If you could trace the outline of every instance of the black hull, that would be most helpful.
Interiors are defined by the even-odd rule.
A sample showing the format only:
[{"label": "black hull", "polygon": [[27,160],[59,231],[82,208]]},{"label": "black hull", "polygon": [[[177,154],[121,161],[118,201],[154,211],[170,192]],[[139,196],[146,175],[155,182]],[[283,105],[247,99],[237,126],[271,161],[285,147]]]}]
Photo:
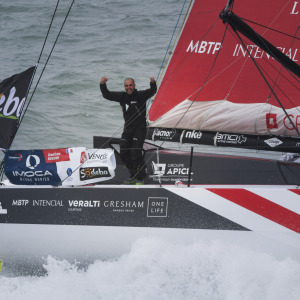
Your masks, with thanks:
[{"label": "black hull", "polygon": [[[259,251],[273,252],[280,257],[295,257],[299,260],[300,246],[299,196],[295,187],[272,187],[204,186],[200,187],[150,186],[122,186],[101,185],[86,187],[0,187],[1,206],[0,211],[0,256],[4,264],[3,274],[18,273],[35,275],[43,270],[42,266],[49,255],[72,262],[89,263],[96,259],[114,258],[130,250],[133,244],[141,239],[148,238],[162,239],[174,243],[193,243],[199,241],[220,241]],[[283,199],[291,198],[291,202],[277,204],[278,194]]]},{"label": "black hull", "polygon": [[[22,265],[43,263],[42,257],[50,255],[60,258],[76,259],[82,261],[97,258],[112,258],[130,250],[131,245],[140,238],[150,237],[161,238],[177,243],[216,239],[232,243],[237,243],[243,247],[267,247],[269,251],[278,250],[279,254],[289,255],[289,251],[298,256],[300,247],[299,235],[300,231],[299,205],[300,195],[298,188],[300,173],[298,165],[282,163],[276,161],[204,154],[193,154],[192,171],[189,179],[190,154],[160,149],[158,162],[156,150],[148,150],[145,154],[148,170],[145,185],[139,186],[121,184],[129,173],[122,165],[117,152],[117,163],[116,177],[104,184],[77,187],[23,186],[0,186],[0,255],[6,266]],[[159,163],[161,171],[157,177],[153,165]]]},{"label": "black hull", "polygon": [[1,199],[6,199],[2,203],[2,208],[6,209],[8,214],[1,214],[0,223],[29,224],[73,225],[102,226],[141,227],[174,228],[206,229],[225,230],[249,230],[244,227],[229,220],[165,189],[157,187],[147,188],[118,188],[103,186],[104,187],[71,188],[2,188],[0,191]]},{"label": "black hull", "polygon": [[[191,175],[189,179],[189,171],[191,160],[191,156],[189,152],[174,151],[166,149],[160,149],[158,154],[156,149],[150,144],[145,143],[146,148],[150,150],[145,150],[145,161],[147,165],[147,177],[144,184],[165,184],[172,185],[179,181],[185,184],[189,182],[194,185],[209,184],[213,184],[222,185],[226,184],[235,185],[300,185],[300,164],[269,159],[253,158],[237,156],[221,155],[217,155],[205,153],[193,153]],[[119,139],[112,139],[98,136],[94,136],[94,148],[102,148],[110,147],[114,148],[117,160],[116,176],[113,180],[104,182],[104,184],[122,184],[129,175],[128,171],[123,166],[118,152],[116,146],[119,142]],[[160,163],[165,168],[164,173],[160,177],[155,175],[155,171],[152,165]]]}]

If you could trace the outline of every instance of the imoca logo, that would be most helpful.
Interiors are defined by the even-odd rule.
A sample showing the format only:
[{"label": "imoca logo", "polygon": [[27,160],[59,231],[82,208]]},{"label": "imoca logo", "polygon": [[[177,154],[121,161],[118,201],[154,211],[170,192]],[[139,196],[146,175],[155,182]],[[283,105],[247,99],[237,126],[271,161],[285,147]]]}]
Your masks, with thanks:
[{"label": "imoca logo", "polygon": [[26,160],[26,167],[32,170],[36,168],[40,163],[40,158],[36,155],[29,155]]}]

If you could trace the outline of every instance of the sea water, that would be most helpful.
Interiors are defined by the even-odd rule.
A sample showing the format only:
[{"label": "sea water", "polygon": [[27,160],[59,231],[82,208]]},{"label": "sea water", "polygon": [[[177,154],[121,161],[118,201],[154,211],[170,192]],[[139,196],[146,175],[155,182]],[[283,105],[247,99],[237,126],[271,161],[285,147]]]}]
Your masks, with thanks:
[{"label": "sea water", "polygon": [[[50,148],[76,146],[84,146],[91,147],[94,135],[120,136],[123,124],[122,112],[119,105],[102,98],[99,87],[100,77],[105,76],[109,77],[108,86],[111,90],[123,90],[124,77],[135,78],[137,90],[149,88],[150,76],[157,76],[170,39],[184,1],[140,1],[136,0],[126,1],[99,1],[77,0],[73,5],[68,18],[59,36],[54,49],[44,71],[44,67],[69,7],[72,1],[62,0],[59,4],[48,39],[43,52],[32,87],[31,93],[43,72],[42,76],[31,100],[30,105],[14,142],[12,148]],[[0,81],[35,64],[38,60],[57,1],[35,0],[30,3],[24,0],[1,1],[0,38],[1,43],[0,52]]]},{"label": "sea water", "polygon": [[300,263],[289,258],[277,259],[268,253],[255,251],[224,242],[214,241],[210,242],[200,241],[189,244],[175,244],[156,238],[141,239],[134,243],[130,251],[113,260],[95,260],[85,268],[80,268],[75,264],[71,264],[65,260],[58,260],[50,256],[45,259],[44,268],[47,274],[43,276],[0,276],[0,299],[24,299],[28,300],[49,299],[131,299],[238,299],[268,299],[272,300],[291,299],[299,299],[300,291]]},{"label": "sea water", "polygon": [[[75,1],[44,72],[42,72],[71,1],[63,0],[59,5],[33,84],[39,83],[31,99],[31,103],[13,144],[12,149],[32,149],[84,146],[91,147],[93,135],[120,136],[123,122],[119,105],[105,100],[100,96],[99,81],[102,76],[107,76],[109,89],[122,90],[123,80],[127,77],[135,78],[138,90],[148,88],[150,76],[157,76],[171,36],[184,0],[133,0],[101,1],[91,0]],[[5,259],[0,274],[0,299],[89,299],[273,299],[300,299],[300,261],[287,256],[279,258],[269,253],[218,241],[207,242],[201,240],[186,244],[176,244],[154,237],[141,239],[135,242],[130,250],[112,259],[94,260],[83,268],[76,264],[49,256],[45,258],[41,277],[34,274],[22,275],[16,270],[11,274],[5,275]],[[21,0],[6,1],[0,2],[0,81],[37,63],[57,1],[36,0],[32,1]]]}]

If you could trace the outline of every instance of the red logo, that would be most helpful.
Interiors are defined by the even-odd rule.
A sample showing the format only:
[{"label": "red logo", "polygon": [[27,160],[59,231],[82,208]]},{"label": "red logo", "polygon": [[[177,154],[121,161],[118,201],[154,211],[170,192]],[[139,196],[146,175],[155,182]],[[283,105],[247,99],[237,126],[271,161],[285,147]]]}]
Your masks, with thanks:
[{"label": "red logo", "polygon": [[44,155],[46,163],[53,163],[65,161],[70,161],[70,158],[68,153],[67,152],[67,148],[64,148],[60,149],[49,149],[43,150]]},{"label": "red logo", "polygon": [[278,128],[276,117],[277,117],[277,114],[275,114],[267,113],[266,116],[266,125],[268,129]]},{"label": "red logo", "polygon": [[82,153],[81,151],[80,163],[82,164],[83,163],[87,160],[87,156],[85,151],[83,151]]},{"label": "red logo", "polygon": [[15,157],[19,157],[17,160],[17,161],[21,161],[23,157],[22,154],[19,153],[15,153]]}]

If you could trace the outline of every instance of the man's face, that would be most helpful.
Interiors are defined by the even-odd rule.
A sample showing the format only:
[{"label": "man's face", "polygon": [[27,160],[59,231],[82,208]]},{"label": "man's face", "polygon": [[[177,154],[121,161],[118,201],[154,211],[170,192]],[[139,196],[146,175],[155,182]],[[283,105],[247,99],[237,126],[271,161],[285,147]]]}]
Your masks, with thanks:
[{"label": "man's face", "polygon": [[135,88],[135,84],[134,83],[131,79],[126,79],[128,80],[125,80],[124,84],[125,92],[128,94],[132,94]]}]

